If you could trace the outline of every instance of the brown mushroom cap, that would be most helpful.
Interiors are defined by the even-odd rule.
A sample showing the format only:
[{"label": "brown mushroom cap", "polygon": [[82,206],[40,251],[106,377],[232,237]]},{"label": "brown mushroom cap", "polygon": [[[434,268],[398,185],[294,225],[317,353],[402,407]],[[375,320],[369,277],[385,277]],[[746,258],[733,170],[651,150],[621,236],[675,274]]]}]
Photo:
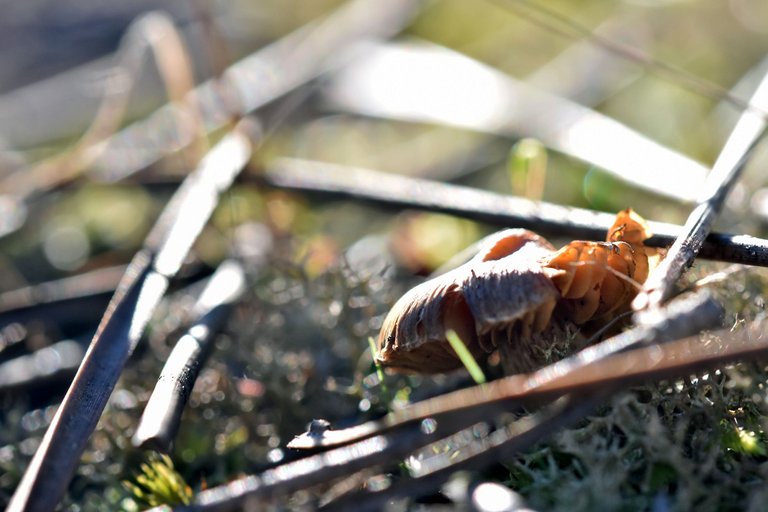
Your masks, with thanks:
[{"label": "brown mushroom cap", "polygon": [[446,331],[453,328],[474,356],[478,358],[495,347],[484,342],[492,331],[506,330],[516,323],[524,322],[523,330],[546,325],[559,293],[537,261],[554,249],[544,238],[526,230],[514,229],[501,232],[488,239],[476,257],[453,271],[423,283],[406,293],[395,305],[387,316],[380,332],[377,361],[384,366],[427,373],[445,372],[462,365],[445,338]]}]

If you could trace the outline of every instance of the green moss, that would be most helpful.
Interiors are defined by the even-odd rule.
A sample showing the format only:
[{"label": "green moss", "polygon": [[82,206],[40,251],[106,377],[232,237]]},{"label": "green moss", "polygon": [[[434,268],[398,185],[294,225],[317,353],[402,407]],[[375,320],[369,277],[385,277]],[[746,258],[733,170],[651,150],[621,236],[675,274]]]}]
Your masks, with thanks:
[{"label": "green moss", "polygon": [[130,493],[133,499],[140,503],[153,507],[164,505],[189,505],[192,497],[192,490],[181,475],[175,470],[172,460],[166,455],[152,454],[146,463],[141,464],[140,471],[132,480],[124,482],[125,487]]},{"label": "green moss", "polygon": [[754,401],[760,368],[739,367],[742,372],[749,372],[754,378],[746,387],[734,386],[731,377],[723,372],[715,372],[698,378],[638,388],[615,398],[597,414],[579,426],[561,432],[530,454],[522,455],[509,466],[511,487],[525,496],[532,507],[550,510],[630,510],[648,508],[655,501],[664,500],[675,510],[719,510],[738,509],[756,498],[759,488],[753,484],[762,479],[767,464],[763,431],[737,425],[749,425],[764,418],[763,404]]}]

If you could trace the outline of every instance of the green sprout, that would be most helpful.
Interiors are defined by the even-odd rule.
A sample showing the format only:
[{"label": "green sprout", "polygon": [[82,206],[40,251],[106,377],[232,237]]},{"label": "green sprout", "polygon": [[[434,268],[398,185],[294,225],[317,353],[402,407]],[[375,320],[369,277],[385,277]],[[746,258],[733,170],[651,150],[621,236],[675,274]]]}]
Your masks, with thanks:
[{"label": "green sprout", "polygon": [[511,182],[512,194],[533,199],[542,199],[546,179],[547,161],[547,151],[543,144],[534,138],[524,138],[514,145],[510,151],[507,163],[507,167]]},{"label": "green sprout", "polygon": [[721,420],[720,424],[722,432],[722,443],[724,447],[738,453],[753,455],[766,456],[766,448],[759,435],[754,432],[732,424],[727,420]]},{"label": "green sprout", "polygon": [[370,335],[368,338],[369,347],[372,357],[378,379],[381,385],[382,394],[385,399],[385,403],[390,404],[389,396],[389,392],[385,382],[383,368],[379,363],[376,358],[376,352],[377,352],[375,340]]},{"label": "green sprout", "polygon": [[486,382],[486,378],[479,365],[457,333],[453,330],[449,329],[446,333],[446,338],[449,343],[470,375],[477,384],[483,384]]},{"label": "green sprout", "polygon": [[191,488],[180,474],[174,468],[171,458],[164,454],[153,453],[147,462],[140,465],[141,472],[134,477],[133,481],[124,481],[123,484],[133,497],[137,501],[153,507],[164,505],[174,506],[179,505],[190,505],[193,494]]}]

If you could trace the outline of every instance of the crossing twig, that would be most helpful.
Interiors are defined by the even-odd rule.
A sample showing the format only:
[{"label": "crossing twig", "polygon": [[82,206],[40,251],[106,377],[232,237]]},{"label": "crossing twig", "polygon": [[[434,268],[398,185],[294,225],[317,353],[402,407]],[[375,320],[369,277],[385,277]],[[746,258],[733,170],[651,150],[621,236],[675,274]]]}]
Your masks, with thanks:
[{"label": "crossing twig", "polygon": [[[279,187],[313,192],[332,197],[353,198],[394,208],[410,208],[447,213],[499,226],[510,227],[521,227],[556,235],[578,239],[602,240],[616,217],[612,214],[530,200],[462,186],[374,171],[362,168],[305,160],[283,158],[272,163],[263,176],[268,183]],[[760,266],[768,266],[768,240],[742,235],[711,233],[704,241],[700,253],[702,258]],[[645,242],[650,247],[669,247],[681,232],[682,227],[666,223],[650,222],[654,236]]]},{"label": "crossing twig", "polygon": [[179,269],[191,246],[218,203],[219,195],[226,190],[251,156],[251,138],[242,133],[249,127],[240,124],[240,128],[227,136],[208,153],[195,171],[188,176],[166,207],[147,239],[144,247],[133,259],[108,308],[74,379],[67,393],[9,504],[8,511],[53,510],[63,495],[77,467],[81,455],[129,356],[138,342],[153,311],[165,292],[169,281]]},{"label": "crossing twig", "polygon": [[[633,302],[633,310],[638,311],[656,308],[671,297],[675,284],[682,274],[691,264],[702,248],[716,218],[721,210],[727,195],[733,187],[757,144],[765,133],[768,122],[764,116],[752,110],[743,113],[733,130],[706,180],[698,201],[698,206],[691,212],[680,234],[670,248],[664,260],[649,276],[643,288]],[[750,104],[760,108],[768,107],[768,76],[766,74],[751,99]]]}]

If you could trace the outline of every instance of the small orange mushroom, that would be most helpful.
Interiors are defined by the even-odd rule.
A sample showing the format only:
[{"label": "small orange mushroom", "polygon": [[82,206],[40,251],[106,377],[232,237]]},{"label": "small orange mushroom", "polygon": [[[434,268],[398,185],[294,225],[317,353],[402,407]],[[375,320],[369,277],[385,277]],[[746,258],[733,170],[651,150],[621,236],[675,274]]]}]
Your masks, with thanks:
[{"label": "small orange mushroom", "polygon": [[559,329],[567,322],[580,325],[590,322],[606,322],[627,308],[637,292],[637,285],[645,281],[649,270],[649,257],[654,252],[642,244],[651,234],[644,220],[628,208],[618,214],[605,242],[574,241],[557,251],[543,238],[527,229],[509,229],[488,237],[475,257],[454,270],[418,285],[405,294],[394,306],[385,319],[379,337],[379,349],[376,359],[382,366],[425,373],[436,373],[456,369],[461,363],[444,336],[447,330],[454,329],[475,357],[480,357],[502,346],[505,357],[505,367],[511,372],[531,370],[535,363],[530,346],[546,342],[547,333]]}]

